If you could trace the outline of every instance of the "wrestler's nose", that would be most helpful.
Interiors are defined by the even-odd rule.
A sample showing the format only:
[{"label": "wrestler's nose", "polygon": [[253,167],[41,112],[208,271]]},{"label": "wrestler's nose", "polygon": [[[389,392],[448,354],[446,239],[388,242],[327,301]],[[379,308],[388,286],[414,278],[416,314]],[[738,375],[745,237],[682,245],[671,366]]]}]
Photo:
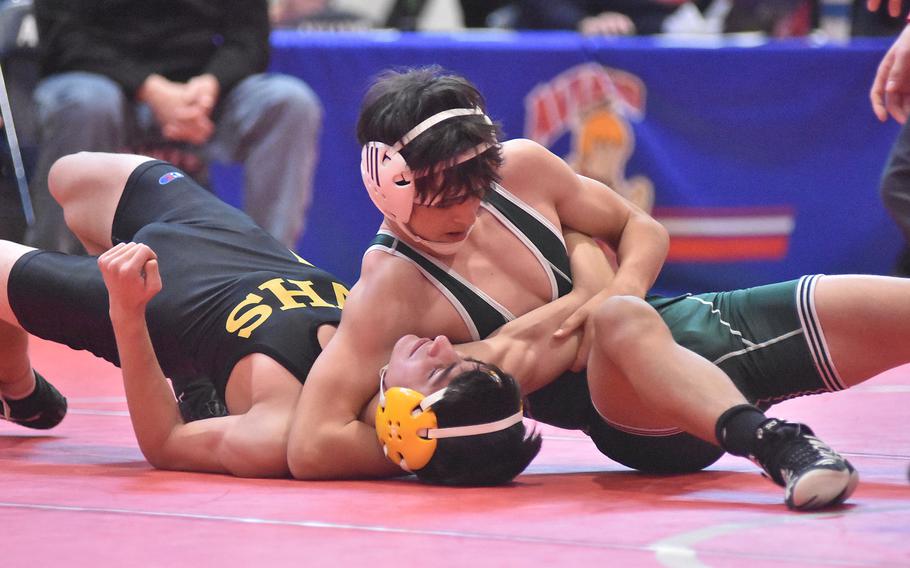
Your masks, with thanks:
[{"label": "wrestler's nose", "polygon": [[440,335],[433,339],[432,343],[428,352],[429,355],[435,357],[443,357],[450,354],[454,354],[454,349],[450,341],[446,336]]}]

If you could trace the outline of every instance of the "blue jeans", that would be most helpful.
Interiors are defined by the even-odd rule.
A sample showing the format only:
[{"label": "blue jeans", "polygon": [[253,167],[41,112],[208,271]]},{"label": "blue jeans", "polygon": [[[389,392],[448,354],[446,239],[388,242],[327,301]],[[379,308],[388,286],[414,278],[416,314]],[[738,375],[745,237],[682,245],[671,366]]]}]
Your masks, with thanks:
[{"label": "blue jeans", "polygon": [[[282,74],[257,74],[243,80],[221,98],[213,114],[216,128],[212,138],[201,147],[190,147],[206,163],[213,161],[240,163],[244,166],[244,209],[256,222],[289,248],[294,248],[304,228],[306,212],[311,200],[313,175],[316,166],[323,111],[317,96],[302,80]],[[65,226],[61,210],[47,190],[47,174],[53,163],[62,156],[79,151],[137,151],[162,138],[148,106],[127,99],[118,84],[103,76],[84,72],[67,72],[44,78],[34,92],[41,149],[31,187],[37,219],[27,238],[28,244],[41,248],[71,252],[78,250],[78,243]]]}]

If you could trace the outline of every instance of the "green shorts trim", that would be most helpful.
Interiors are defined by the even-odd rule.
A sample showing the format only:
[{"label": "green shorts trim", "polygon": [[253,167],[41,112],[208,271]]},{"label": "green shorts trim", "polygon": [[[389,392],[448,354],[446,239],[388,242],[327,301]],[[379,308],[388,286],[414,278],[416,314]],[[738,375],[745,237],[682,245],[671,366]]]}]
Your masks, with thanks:
[{"label": "green shorts trim", "polygon": [[[681,296],[673,298],[649,298],[648,302],[660,313],[678,343],[708,359],[723,369],[750,402],[763,407],[798,396],[845,389],[830,356],[814,307],[814,290],[820,276],[814,275],[787,282],[734,291]],[[699,470],[715,462],[724,453],[721,449],[677,429],[647,430],[608,422],[593,409],[584,373],[569,373],[528,396],[526,411],[533,418],[546,423],[585,431],[602,453],[616,461],[636,470],[657,473],[681,473]]]},{"label": "green shorts trim", "polygon": [[833,363],[814,306],[814,289],[821,275],[812,275],[796,280],[735,291],[692,295],[670,300],[649,300],[667,324],[677,343],[701,355],[724,370],[750,402],[764,406],[803,395],[846,389]]}]

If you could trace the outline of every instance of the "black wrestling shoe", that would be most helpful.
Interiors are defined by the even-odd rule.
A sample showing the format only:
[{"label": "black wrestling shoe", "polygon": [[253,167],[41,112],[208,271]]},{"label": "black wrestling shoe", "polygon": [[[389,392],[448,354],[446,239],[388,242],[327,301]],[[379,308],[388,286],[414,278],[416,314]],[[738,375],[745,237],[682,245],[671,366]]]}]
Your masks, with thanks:
[{"label": "black wrestling shoe", "polygon": [[14,400],[8,400],[0,396],[0,405],[2,412],[0,419],[16,423],[26,427],[43,430],[53,428],[63,420],[67,411],[67,399],[52,385],[35,371],[36,385],[32,393],[22,399]]},{"label": "black wrestling shoe", "polygon": [[775,419],[769,419],[763,423],[756,432],[758,455],[749,456],[776,483],[785,488],[785,502],[791,510],[812,510],[841,504],[854,492],[859,480],[858,474],[851,464],[813,434],[811,429],[806,425],[786,422]]}]

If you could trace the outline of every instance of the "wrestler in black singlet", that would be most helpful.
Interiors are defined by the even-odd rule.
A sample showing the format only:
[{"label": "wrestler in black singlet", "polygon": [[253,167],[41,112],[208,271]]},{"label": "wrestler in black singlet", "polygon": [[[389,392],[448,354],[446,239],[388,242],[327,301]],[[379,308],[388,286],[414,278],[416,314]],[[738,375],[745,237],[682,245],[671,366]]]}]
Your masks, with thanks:
[{"label": "wrestler in black singlet", "polygon": [[[305,262],[257,226],[247,215],[226,204],[167,162],[152,161],[141,164],[130,176],[113,220],[112,242],[144,242],[157,253],[163,288],[148,305],[147,316],[152,343],[164,374],[172,379],[178,396],[188,381],[208,380],[223,403],[227,380],[234,365],[245,355],[262,352],[279,362],[302,383],[320,350],[316,330],[323,324],[338,324],[348,288],[334,276]],[[12,268],[9,279],[9,303],[22,326],[33,335],[91,352],[115,364],[120,364],[109,316],[107,292],[94,257],[73,256],[39,250],[24,255]]]}]

